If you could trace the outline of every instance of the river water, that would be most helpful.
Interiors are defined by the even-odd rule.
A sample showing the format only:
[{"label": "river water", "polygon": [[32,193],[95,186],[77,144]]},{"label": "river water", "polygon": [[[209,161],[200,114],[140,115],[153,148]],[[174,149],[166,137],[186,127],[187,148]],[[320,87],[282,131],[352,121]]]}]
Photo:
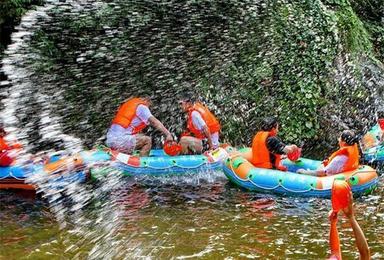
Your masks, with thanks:
[{"label": "river water", "polygon": [[[253,122],[244,118],[262,117],[251,109],[256,103],[225,80],[228,69],[239,55],[240,46],[245,46],[259,23],[258,12],[264,8],[263,2],[234,1],[231,8],[206,2],[190,1],[190,6],[146,2],[112,1],[51,1],[25,15],[1,63],[9,80],[1,85],[10,85],[3,101],[4,108],[0,115],[6,126],[23,144],[28,152],[65,149],[74,152],[84,149],[84,144],[91,146],[104,136],[107,125],[118,104],[131,94],[151,94],[161,105],[153,112],[163,117],[174,133],[184,122],[172,106],[176,97],[185,92],[196,92],[195,83],[219,74],[216,86],[208,86],[207,99],[216,98],[226,110],[215,109],[221,119],[234,125],[233,142],[245,144],[252,135],[239,133],[236,127],[243,126],[253,130]],[[42,188],[37,194],[24,192],[0,191],[0,259],[254,259],[325,259],[329,253],[328,237],[330,200],[288,197],[247,192],[231,185],[222,172],[205,172],[176,177],[156,178],[124,178],[117,172],[96,183],[79,184],[74,183],[58,191]],[[356,199],[356,216],[368,240],[373,259],[384,259],[384,186],[380,183],[379,188],[371,195]],[[358,256],[351,228],[342,216],[339,227],[344,259],[354,259]],[[242,88],[254,90],[253,83],[244,78]],[[276,111],[273,102],[259,103]],[[323,149],[332,149],[322,144]]]},{"label": "river water", "polygon": [[[55,200],[50,197],[27,195],[4,191],[0,192],[1,226],[0,230],[2,243],[0,245],[1,259],[64,259],[68,258],[115,259],[211,259],[325,259],[329,253],[328,237],[329,231],[329,224],[327,216],[331,206],[329,200],[309,198],[281,197],[269,194],[261,194],[244,191],[231,185],[221,172],[209,172],[196,175],[164,178],[115,178],[115,182],[90,184],[78,186],[79,190]],[[384,189],[381,184],[378,189],[371,195],[356,199],[356,216],[368,240],[373,259],[384,259]],[[347,259],[356,259],[358,255],[354,244],[353,233],[344,217],[340,217],[339,227],[343,256]]]}]

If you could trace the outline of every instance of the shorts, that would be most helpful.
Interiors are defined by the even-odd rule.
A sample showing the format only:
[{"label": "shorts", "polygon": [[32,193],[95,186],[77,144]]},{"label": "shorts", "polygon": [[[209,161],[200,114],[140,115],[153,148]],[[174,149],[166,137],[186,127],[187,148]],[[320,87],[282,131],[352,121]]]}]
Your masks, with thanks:
[{"label": "shorts", "polygon": [[203,152],[206,151],[210,150],[209,149],[208,139],[207,141],[207,139],[203,139],[202,142]]},{"label": "shorts", "polygon": [[136,135],[125,134],[123,133],[115,134],[117,133],[112,134],[108,133],[107,136],[106,145],[112,149],[121,152],[129,154],[131,154],[134,150],[136,146]]}]

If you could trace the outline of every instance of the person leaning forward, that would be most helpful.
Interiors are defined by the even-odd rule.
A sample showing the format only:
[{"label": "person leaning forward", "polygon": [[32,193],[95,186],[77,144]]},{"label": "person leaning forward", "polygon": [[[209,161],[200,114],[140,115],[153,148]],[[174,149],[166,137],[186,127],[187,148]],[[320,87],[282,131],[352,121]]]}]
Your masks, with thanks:
[{"label": "person leaning forward", "polygon": [[297,150],[299,148],[295,145],[285,145],[277,136],[279,125],[277,119],[273,117],[268,117],[263,119],[262,123],[261,130],[257,132],[253,139],[252,146],[252,158],[251,163],[256,167],[260,168],[275,169],[285,171],[287,170],[285,166],[281,165],[281,155],[291,153]]},{"label": "person leaning forward", "polygon": [[150,150],[152,146],[152,138],[141,133],[140,132],[149,125],[151,125],[163,133],[167,140],[173,141],[173,137],[169,131],[157,118],[153,116],[149,109],[151,103],[149,98],[131,98],[124,102],[119,108],[112,122],[112,124],[107,133],[107,138],[106,143],[109,148],[122,152],[130,154],[136,149],[140,149],[140,156],[148,156]]}]

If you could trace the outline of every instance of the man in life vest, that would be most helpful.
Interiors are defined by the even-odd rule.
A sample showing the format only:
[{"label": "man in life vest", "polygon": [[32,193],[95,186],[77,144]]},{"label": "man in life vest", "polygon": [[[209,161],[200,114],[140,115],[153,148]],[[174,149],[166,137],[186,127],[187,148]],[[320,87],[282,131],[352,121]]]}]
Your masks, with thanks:
[{"label": "man in life vest", "polygon": [[12,164],[14,160],[14,156],[11,155],[12,151],[13,150],[22,148],[21,144],[17,143],[11,144],[5,140],[6,132],[2,126],[0,124],[0,167],[4,167],[8,166]]},{"label": "man in life vest", "polygon": [[[181,154],[201,154],[205,148],[209,150],[219,148],[219,132],[221,128],[219,121],[216,118],[208,109],[208,108],[199,102],[193,102],[188,98],[186,98],[182,100],[181,99],[180,104],[183,110],[188,113],[187,126],[188,132],[184,132],[179,143],[182,148]],[[206,147],[205,147],[207,143],[208,147]]]},{"label": "man in life vest", "polygon": [[358,139],[354,132],[350,130],[344,130],[338,140],[340,148],[335,152],[327,159],[323,161],[323,165],[319,169],[313,170],[300,169],[296,172],[298,173],[316,176],[321,176],[332,175],[343,172],[351,171],[357,169],[359,166],[359,150],[357,145]]},{"label": "man in life vest", "polygon": [[252,158],[251,162],[255,167],[271,169],[276,169],[280,170],[285,171],[287,170],[285,166],[281,165],[281,155],[292,153],[298,150],[298,147],[295,145],[285,145],[277,135],[279,127],[278,123],[276,118],[272,117],[268,117],[264,118],[261,127],[261,131],[257,132],[253,139],[252,146]]},{"label": "man in life vest", "polygon": [[107,138],[106,143],[110,148],[121,152],[130,154],[135,149],[140,149],[140,156],[148,156],[150,150],[152,146],[152,142],[151,137],[139,133],[150,124],[151,125],[163,133],[167,140],[173,141],[173,138],[171,134],[158,119],[153,116],[149,110],[150,102],[149,98],[130,98],[121,105],[118,110],[107,133]]}]

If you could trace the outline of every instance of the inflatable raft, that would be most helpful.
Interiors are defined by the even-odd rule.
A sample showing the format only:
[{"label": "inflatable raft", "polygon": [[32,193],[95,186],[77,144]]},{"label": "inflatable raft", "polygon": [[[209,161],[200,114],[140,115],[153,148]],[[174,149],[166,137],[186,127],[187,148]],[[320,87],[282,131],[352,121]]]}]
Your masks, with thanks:
[{"label": "inflatable raft", "polygon": [[318,177],[300,174],[295,173],[299,169],[316,169],[320,166],[321,161],[302,158],[295,162],[293,162],[287,159],[283,160],[283,164],[289,169],[286,173],[278,170],[257,168],[252,165],[249,161],[251,154],[251,149],[243,149],[238,151],[234,149],[230,150],[230,155],[225,161],[223,167],[224,173],[230,181],[241,187],[252,191],[267,192],[288,195],[315,197],[320,197],[331,198],[331,190],[334,179],[346,180],[351,186],[352,190],[355,195],[368,194],[378,186],[378,176],[375,169],[365,165],[353,171],[337,174],[332,176]]},{"label": "inflatable raft", "polygon": [[[221,169],[223,161],[228,155],[224,148],[219,148],[211,152],[200,155],[191,155],[169,156],[162,150],[151,150],[148,157],[140,157],[137,155],[130,155],[115,151],[105,151],[104,155],[110,157],[111,162],[109,168],[101,167],[95,167],[90,171],[92,179],[96,179],[109,173],[113,169],[117,169],[127,176],[148,175],[155,175],[155,176],[171,174],[180,174],[205,171],[209,171]],[[99,151],[100,154],[103,151]]]},{"label": "inflatable raft", "polygon": [[381,128],[377,123],[370,131],[366,133],[362,139],[361,144],[362,142],[363,157],[366,163],[384,163],[384,144],[379,142],[383,132]]},{"label": "inflatable raft", "polygon": [[[51,188],[59,188],[73,182],[86,182],[87,176],[85,169],[86,165],[108,159],[103,153],[96,151],[86,151],[74,155],[63,158],[51,158],[47,164],[37,163],[39,164],[19,165],[13,165],[5,167],[0,167],[0,189],[14,189],[35,190],[38,186],[32,181],[38,179],[38,177],[47,174],[46,181]],[[26,181],[29,177],[29,182]]]}]

